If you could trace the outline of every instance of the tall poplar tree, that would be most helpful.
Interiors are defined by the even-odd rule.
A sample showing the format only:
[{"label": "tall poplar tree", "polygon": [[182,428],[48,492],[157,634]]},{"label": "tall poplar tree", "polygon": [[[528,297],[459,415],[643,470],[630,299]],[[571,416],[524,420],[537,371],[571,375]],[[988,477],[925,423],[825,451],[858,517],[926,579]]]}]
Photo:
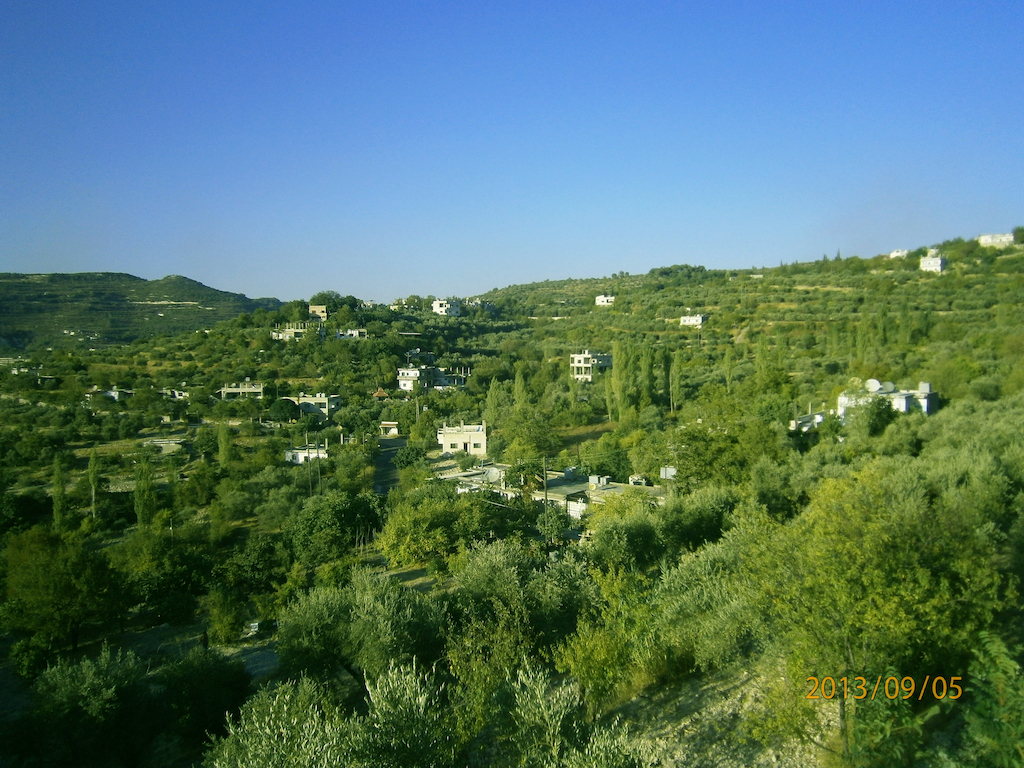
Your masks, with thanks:
[{"label": "tall poplar tree", "polygon": [[148,527],[151,523],[155,515],[157,502],[151,462],[148,455],[143,455],[136,464],[134,499],[134,507],[140,529]]},{"label": "tall poplar tree", "polygon": [[53,529],[58,532],[62,531],[65,526],[66,507],[65,484],[65,478],[59,455],[55,456],[53,464],[52,487]]},{"label": "tall poplar tree", "polygon": [[96,503],[99,486],[101,479],[100,465],[97,453],[94,447],[90,454],[88,469],[88,478],[90,486],[91,496],[91,503],[90,507],[91,515],[95,520],[96,514]]}]

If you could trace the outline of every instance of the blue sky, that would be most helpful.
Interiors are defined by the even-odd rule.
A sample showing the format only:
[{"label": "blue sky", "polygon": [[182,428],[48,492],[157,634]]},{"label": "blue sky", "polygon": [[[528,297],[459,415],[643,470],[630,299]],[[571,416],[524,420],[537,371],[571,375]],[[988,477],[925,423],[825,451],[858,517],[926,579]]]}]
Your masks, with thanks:
[{"label": "blue sky", "polygon": [[738,268],[820,258],[823,252],[868,255],[1024,225],[1024,3],[547,2],[101,3],[9,0],[0,6],[0,272],[125,271],[148,279],[179,273],[224,290],[295,300],[326,288],[376,301],[414,294],[467,296],[514,283],[639,271],[676,263]]}]

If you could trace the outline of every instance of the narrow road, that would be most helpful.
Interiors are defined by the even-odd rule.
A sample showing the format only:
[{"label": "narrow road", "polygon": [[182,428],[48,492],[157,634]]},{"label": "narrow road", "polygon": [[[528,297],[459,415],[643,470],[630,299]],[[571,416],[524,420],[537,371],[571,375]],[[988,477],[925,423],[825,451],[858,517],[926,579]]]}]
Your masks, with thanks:
[{"label": "narrow road", "polygon": [[393,465],[393,460],[398,450],[406,445],[407,440],[403,437],[382,438],[378,440],[380,448],[380,453],[375,463],[375,482],[374,489],[376,493],[386,495],[392,488],[397,486],[399,482],[399,470]]}]

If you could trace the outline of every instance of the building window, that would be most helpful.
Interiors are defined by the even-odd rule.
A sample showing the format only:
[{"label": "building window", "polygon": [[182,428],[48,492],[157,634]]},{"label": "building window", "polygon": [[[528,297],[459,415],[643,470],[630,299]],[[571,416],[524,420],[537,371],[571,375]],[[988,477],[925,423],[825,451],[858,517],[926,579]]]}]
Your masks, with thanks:
[{"label": "building window", "polygon": [[473,448],[475,449],[479,449],[481,448],[481,444],[479,443],[473,443]]},{"label": "building window", "polygon": [[457,443],[453,443],[451,444],[450,445],[450,449],[456,449],[458,448],[458,444]]}]

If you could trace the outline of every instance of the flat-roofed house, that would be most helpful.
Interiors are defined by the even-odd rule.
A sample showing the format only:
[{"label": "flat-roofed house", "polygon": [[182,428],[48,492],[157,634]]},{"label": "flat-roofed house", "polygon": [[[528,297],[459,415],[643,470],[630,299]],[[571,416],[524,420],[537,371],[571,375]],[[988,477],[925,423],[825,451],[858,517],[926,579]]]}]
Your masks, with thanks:
[{"label": "flat-roofed house", "polygon": [[245,397],[263,397],[264,386],[262,382],[252,382],[248,380],[244,382],[226,384],[218,391],[222,400],[230,400]]},{"label": "flat-roofed house", "polygon": [[299,395],[281,397],[295,403],[302,413],[310,414],[325,418],[329,418],[340,407],[341,399],[340,395],[330,395],[322,393],[312,394],[299,393]]},{"label": "flat-roofed house", "polygon": [[479,424],[466,424],[462,422],[457,426],[449,426],[445,423],[437,433],[437,439],[442,451],[447,452],[464,451],[473,456],[485,456],[487,452],[486,435],[486,422]]}]

